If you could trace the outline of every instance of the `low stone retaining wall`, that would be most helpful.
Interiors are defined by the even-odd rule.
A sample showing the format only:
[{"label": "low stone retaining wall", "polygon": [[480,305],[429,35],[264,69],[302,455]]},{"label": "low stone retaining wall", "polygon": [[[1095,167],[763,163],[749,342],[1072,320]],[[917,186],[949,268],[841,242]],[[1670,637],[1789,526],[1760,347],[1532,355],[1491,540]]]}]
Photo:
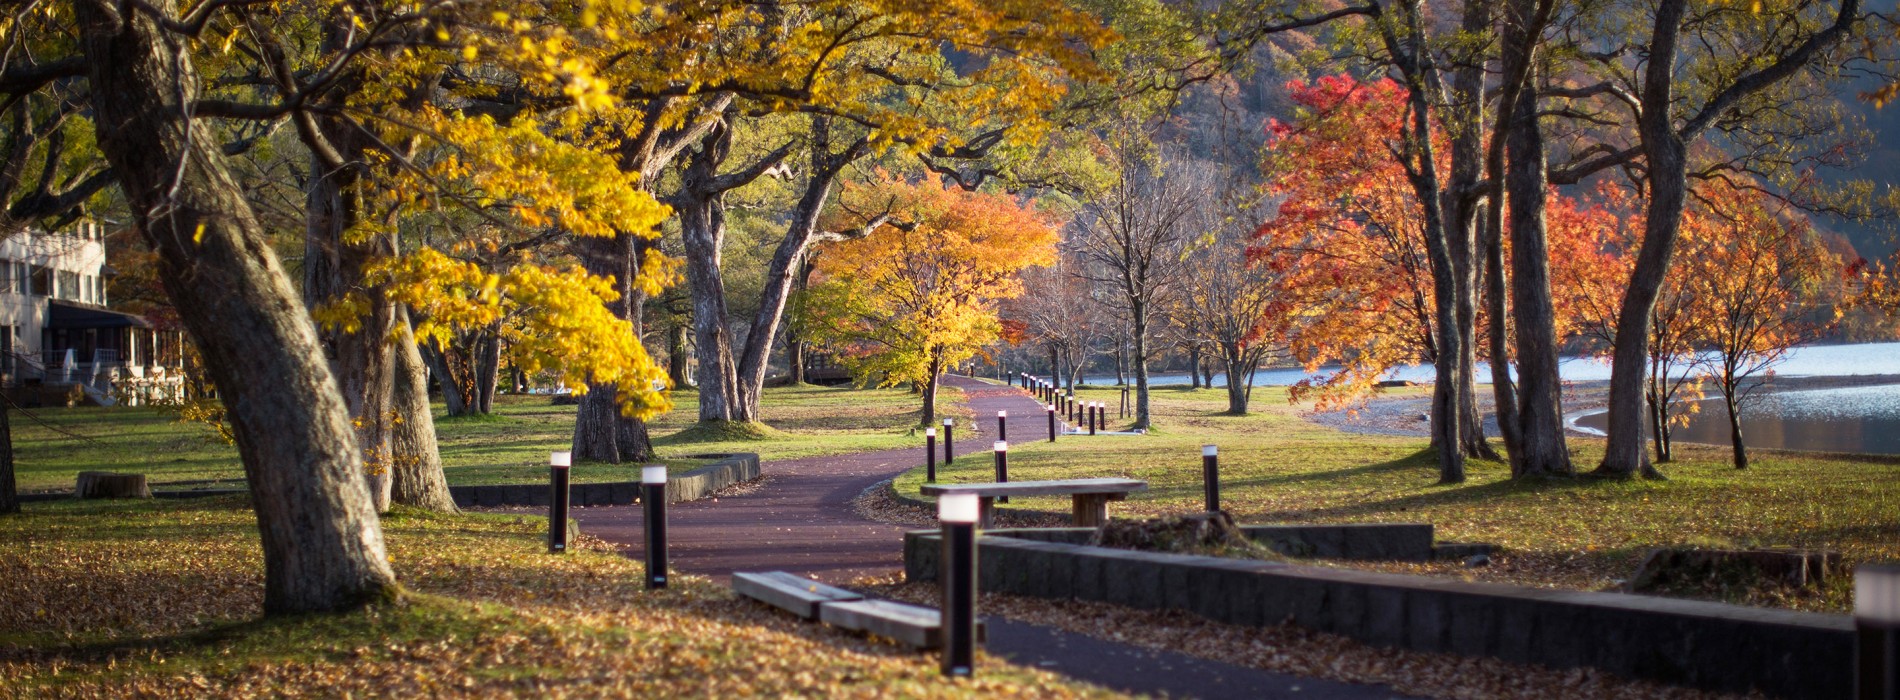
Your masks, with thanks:
[{"label": "low stone retaining wall", "polygon": [[[721,455],[696,455],[692,457],[721,458],[718,462],[681,474],[668,476],[668,503],[702,499],[727,486],[759,477],[761,473],[758,455],[750,452]],[[549,484],[451,486],[450,491],[458,507],[548,506],[552,494]],[[638,501],[641,486],[637,481],[570,484],[570,504],[577,507],[632,504]]]},{"label": "low stone retaining wall", "polygon": [[[160,499],[182,499],[237,495],[248,495],[249,489],[235,488],[233,489],[215,489],[153,490],[152,497]],[[76,499],[76,494],[72,492],[42,492],[18,494],[17,499],[23,503],[47,502]]]},{"label": "low stone retaining wall", "polygon": [[[1434,557],[1434,528],[1430,523],[1375,524],[1274,525],[1245,525],[1239,526],[1250,538],[1286,556],[1357,560],[1396,561],[1424,561]],[[1094,528],[1069,527],[1065,528],[1013,528],[985,530],[984,535],[1084,546],[1095,532]]]},{"label": "low stone retaining wall", "polygon": [[[1118,550],[987,534],[979,539],[980,590],[1018,595],[1096,601],[1147,609],[1181,609],[1222,623],[1263,626],[1288,622],[1382,646],[1479,656],[1560,668],[1588,666],[1624,676],[1729,692],[1755,691],[1791,698],[1841,698],[1852,693],[1853,626],[1850,617],[1635,595],[1544,589],[1271,562]],[[905,533],[905,574],[912,581],[936,581],[941,544],[937,531]]]}]

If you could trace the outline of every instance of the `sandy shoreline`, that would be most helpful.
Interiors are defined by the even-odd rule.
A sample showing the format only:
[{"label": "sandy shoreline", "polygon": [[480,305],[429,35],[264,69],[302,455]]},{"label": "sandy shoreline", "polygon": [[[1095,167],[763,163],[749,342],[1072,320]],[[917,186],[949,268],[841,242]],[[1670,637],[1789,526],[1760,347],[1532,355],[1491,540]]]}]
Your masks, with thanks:
[{"label": "sandy shoreline", "polygon": [[[1423,437],[1428,435],[1429,396],[1376,396],[1350,409],[1308,412],[1303,415],[1308,421],[1350,432],[1368,434]],[[1900,384],[1900,375],[1846,375],[1842,376],[1780,376],[1772,378],[1763,390],[1768,393]],[[1604,381],[1565,382],[1562,400],[1567,424],[1574,425],[1575,418],[1602,410],[1607,402],[1608,383]],[[1481,384],[1478,388],[1481,409],[1485,416],[1487,435],[1498,436],[1495,419],[1490,412],[1492,404],[1491,385]],[[1600,437],[1598,433],[1578,430],[1573,427],[1567,432],[1577,436]],[[1711,389],[1710,396],[1719,396]]]}]

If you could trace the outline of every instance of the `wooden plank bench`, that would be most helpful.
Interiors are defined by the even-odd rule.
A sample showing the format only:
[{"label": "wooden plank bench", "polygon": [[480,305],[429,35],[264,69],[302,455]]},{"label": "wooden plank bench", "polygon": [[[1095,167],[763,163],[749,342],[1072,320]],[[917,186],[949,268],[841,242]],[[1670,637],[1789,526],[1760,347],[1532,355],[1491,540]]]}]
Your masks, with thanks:
[{"label": "wooden plank bench", "polygon": [[953,484],[925,484],[920,491],[923,495],[940,497],[949,494],[971,494],[979,497],[981,508],[981,526],[986,528],[992,525],[993,500],[998,497],[1020,496],[1072,495],[1074,525],[1084,527],[1098,527],[1107,522],[1107,502],[1125,500],[1129,493],[1147,490],[1148,481],[1122,478],[1086,478],[1077,479],[987,483]]},{"label": "wooden plank bench", "polygon": [[859,601],[863,599],[862,595],[782,571],[766,572],[735,572],[732,577],[732,587],[735,593],[788,611],[804,619],[811,620],[819,619],[821,606],[828,603]]},{"label": "wooden plank bench", "polygon": [[[822,622],[841,628],[864,632],[887,638],[915,648],[926,650],[940,648],[942,643],[941,612],[934,608],[885,600],[868,599],[848,602],[827,602],[819,607]],[[986,626],[979,620],[976,626],[976,641],[980,643],[986,640]]]}]

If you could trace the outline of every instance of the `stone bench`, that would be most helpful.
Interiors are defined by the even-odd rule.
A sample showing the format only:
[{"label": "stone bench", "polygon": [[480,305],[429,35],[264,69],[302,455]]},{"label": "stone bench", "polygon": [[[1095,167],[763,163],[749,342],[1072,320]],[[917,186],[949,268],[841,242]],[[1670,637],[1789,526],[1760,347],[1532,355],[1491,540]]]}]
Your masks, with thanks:
[{"label": "stone bench", "polygon": [[859,601],[864,597],[854,592],[780,571],[767,572],[737,572],[732,575],[732,587],[735,593],[785,610],[803,619],[812,620],[819,619],[820,609],[826,603]]},{"label": "stone bench", "polygon": [[1107,522],[1107,502],[1125,500],[1129,493],[1147,490],[1148,481],[1122,478],[1086,478],[1079,479],[961,484],[926,484],[919,490],[923,495],[940,497],[951,494],[971,494],[979,497],[981,509],[981,527],[988,528],[992,523],[993,502],[997,497],[1065,495],[1072,495],[1074,524],[1079,527],[1098,527]]},{"label": "stone bench", "polygon": [[[817,620],[833,626],[883,637],[919,649],[935,649],[942,645],[941,613],[933,608],[883,600],[868,599],[854,592],[780,571],[768,572],[740,572],[733,574],[732,587],[736,594],[785,610],[806,620]],[[986,634],[980,621],[977,626],[977,640],[982,641]]]}]

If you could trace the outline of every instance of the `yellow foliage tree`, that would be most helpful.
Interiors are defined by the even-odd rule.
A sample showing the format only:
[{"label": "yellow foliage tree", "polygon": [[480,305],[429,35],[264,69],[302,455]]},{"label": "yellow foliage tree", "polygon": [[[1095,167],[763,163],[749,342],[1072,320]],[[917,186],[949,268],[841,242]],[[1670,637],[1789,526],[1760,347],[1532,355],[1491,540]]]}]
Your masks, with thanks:
[{"label": "yellow foliage tree", "polygon": [[815,268],[819,279],[804,296],[802,309],[813,339],[843,351],[846,363],[861,382],[887,386],[909,383],[923,387],[923,422],[934,420],[937,380],[943,368],[971,358],[1001,336],[998,302],[1022,294],[1021,270],[1054,263],[1058,237],[1052,217],[1007,194],[975,192],[946,187],[934,175],[911,181],[882,175],[874,183],[848,186],[833,217],[841,227],[858,226],[880,216],[891,221],[866,237],[831,244],[821,249]]}]

